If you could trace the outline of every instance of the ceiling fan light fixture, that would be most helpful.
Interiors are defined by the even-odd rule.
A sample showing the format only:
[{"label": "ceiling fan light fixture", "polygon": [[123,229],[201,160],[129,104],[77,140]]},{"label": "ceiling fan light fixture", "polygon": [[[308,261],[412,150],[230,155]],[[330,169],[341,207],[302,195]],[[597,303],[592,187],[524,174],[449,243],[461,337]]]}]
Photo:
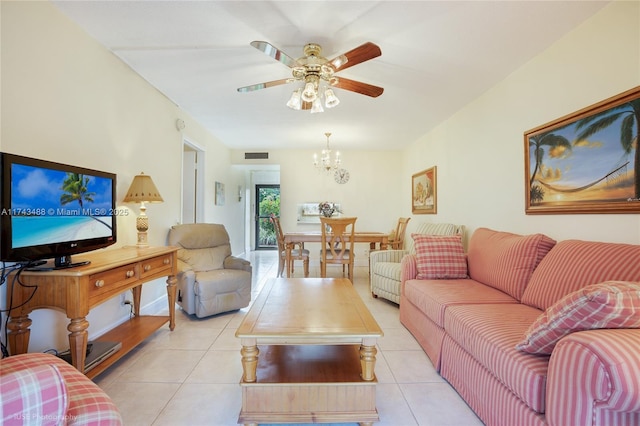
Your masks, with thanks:
[{"label": "ceiling fan light fixture", "polygon": [[324,112],[321,101],[319,97],[316,97],[314,101],[313,100],[312,105],[310,113],[320,113]]},{"label": "ceiling fan light fixture", "polygon": [[310,81],[305,84],[304,89],[302,92],[302,97],[301,95],[302,100],[303,100],[307,102],[313,102],[317,97],[317,93],[315,85],[313,82]]},{"label": "ceiling fan light fixture", "polygon": [[301,108],[301,88],[294,90],[289,100],[286,105],[288,107],[295,110],[300,110]]},{"label": "ceiling fan light fixture", "polygon": [[365,43],[331,60],[321,56],[321,46],[315,43],[309,43],[304,46],[304,57],[295,59],[266,41],[252,41],[250,45],[291,69],[292,76],[288,78],[241,87],[236,90],[241,93],[245,93],[294,82],[300,83],[301,87],[294,92],[286,103],[287,107],[296,110],[311,110],[312,113],[323,112],[323,102],[325,108],[332,108],[340,104],[340,101],[332,90],[327,90],[334,87],[375,98],[381,95],[385,89],[367,83],[346,79],[340,79],[333,74],[343,70],[380,56],[382,52],[378,46],[370,42]]},{"label": "ceiling fan light fixture", "polygon": [[333,90],[329,88],[328,90],[327,88],[324,94],[325,98],[325,106],[328,108],[332,108],[336,106],[340,103],[340,101],[333,91]]}]

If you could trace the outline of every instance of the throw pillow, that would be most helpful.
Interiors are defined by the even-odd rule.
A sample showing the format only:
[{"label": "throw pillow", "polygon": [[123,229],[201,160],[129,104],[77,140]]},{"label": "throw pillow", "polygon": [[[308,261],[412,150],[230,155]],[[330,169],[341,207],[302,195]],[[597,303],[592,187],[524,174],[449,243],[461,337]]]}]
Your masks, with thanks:
[{"label": "throw pillow", "polygon": [[464,252],[461,235],[441,236],[412,234],[416,253],[417,269],[417,279],[461,279],[468,278],[466,258]]},{"label": "throw pillow", "polygon": [[62,375],[55,366],[45,364],[1,375],[0,380],[2,384],[2,396],[0,400],[0,424],[36,424],[44,426],[66,424],[65,415],[69,405],[66,388]]},{"label": "throw pillow", "polygon": [[473,234],[469,242],[467,255],[468,261],[468,272],[471,279],[497,289],[508,294],[515,299],[520,300],[536,267],[555,244],[554,240],[542,234],[521,235],[479,227]]},{"label": "throw pillow", "polygon": [[541,314],[527,330],[524,340],[516,345],[516,349],[529,353],[540,354],[550,354],[558,341],[563,337],[573,332],[595,329],[618,328],[640,328],[640,283],[617,281],[609,281],[587,286],[564,297]]}]

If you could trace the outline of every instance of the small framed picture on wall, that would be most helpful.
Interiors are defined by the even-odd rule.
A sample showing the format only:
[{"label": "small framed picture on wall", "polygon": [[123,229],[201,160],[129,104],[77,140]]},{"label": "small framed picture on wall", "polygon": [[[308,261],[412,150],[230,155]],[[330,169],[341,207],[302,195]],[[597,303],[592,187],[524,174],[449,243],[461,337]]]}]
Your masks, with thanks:
[{"label": "small framed picture on wall", "polygon": [[225,202],[225,188],[224,183],[218,182],[216,180],[215,185],[215,205],[220,206],[224,206]]},{"label": "small framed picture on wall", "polygon": [[436,166],[432,167],[415,174],[412,177],[412,214],[437,214],[437,189]]}]

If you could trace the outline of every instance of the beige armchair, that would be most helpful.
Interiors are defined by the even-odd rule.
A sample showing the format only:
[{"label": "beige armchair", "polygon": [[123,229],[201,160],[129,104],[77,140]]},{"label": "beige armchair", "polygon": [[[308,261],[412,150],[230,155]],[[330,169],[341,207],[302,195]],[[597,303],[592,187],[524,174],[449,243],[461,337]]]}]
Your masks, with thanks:
[{"label": "beige armchair", "polygon": [[249,261],[232,256],[228,233],[222,224],[177,224],[170,229],[168,241],[170,245],[179,247],[178,253],[177,302],[187,314],[194,314],[200,318],[224,312],[240,309],[249,305],[251,298],[252,267]]},{"label": "beige armchair", "polygon": [[372,251],[370,254],[370,282],[371,292],[374,297],[382,297],[399,304],[400,302],[400,263],[405,254],[415,254],[411,233],[431,235],[447,235],[462,234],[464,231],[464,226],[444,223],[421,223],[413,231],[407,230],[408,234],[404,241],[404,250],[388,250]]}]

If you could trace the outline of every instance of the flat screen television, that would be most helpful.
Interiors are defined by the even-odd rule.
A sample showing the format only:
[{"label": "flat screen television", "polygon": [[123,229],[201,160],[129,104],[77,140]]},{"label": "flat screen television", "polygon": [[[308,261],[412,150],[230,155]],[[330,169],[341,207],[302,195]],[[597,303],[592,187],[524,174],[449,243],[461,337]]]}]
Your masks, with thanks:
[{"label": "flat screen television", "polygon": [[86,261],[72,261],[71,256],[109,246],[116,242],[116,174],[6,153],[0,153],[1,181],[0,192],[0,261],[28,263],[30,267],[38,267],[42,269],[65,268],[86,264]]}]

